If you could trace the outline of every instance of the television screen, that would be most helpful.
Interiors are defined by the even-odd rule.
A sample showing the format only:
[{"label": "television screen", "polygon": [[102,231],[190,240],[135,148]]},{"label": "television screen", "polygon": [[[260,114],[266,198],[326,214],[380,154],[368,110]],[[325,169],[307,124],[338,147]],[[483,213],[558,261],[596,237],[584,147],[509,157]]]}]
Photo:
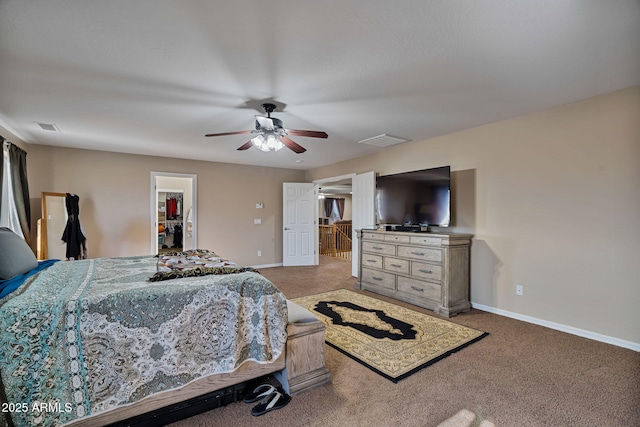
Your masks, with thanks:
[{"label": "television screen", "polygon": [[376,177],[376,208],[377,224],[382,225],[411,225],[449,227],[450,223],[450,166],[442,167]]}]

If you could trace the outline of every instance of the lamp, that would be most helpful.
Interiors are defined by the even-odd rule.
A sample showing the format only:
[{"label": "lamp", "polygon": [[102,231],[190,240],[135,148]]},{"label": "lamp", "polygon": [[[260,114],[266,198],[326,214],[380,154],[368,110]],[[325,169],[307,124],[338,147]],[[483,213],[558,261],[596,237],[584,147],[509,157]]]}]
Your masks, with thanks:
[{"label": "lamp", "polygon": [[258,148],[263,151],[277,151],[284,147],[284,144],[280,140],[278,134],[272,133],[263,133],[265,134],[260,134],[255,137],[251,139],[252,143]]}]

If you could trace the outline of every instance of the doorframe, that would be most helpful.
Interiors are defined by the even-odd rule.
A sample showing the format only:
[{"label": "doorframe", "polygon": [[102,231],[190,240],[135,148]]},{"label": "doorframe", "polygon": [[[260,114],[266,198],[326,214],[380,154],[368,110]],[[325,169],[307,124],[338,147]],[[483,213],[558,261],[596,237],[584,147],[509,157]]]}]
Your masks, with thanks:
[{"label": "doorframe", "polygon": [[[354,173],[350,173],[344,175],[314,180],[312,182],[314,185],[314,191],[317,193],[321,185],[325,185],[328,183],[342,181],[347,179],[351,179],[351,186],[353,182],[353,178],[358,174]],[[314,205],[314,223],[315,225],[314,230],[315,236],[319,235],[319,226],[318,222],[319,214],[319,204],[316,199],[316,203]],[[315,265],[319,265],[319,239],[316,237],[315,250],[315,257],[314,261]],[[352,258],[352,264],[357,261]],[[353,203],[352,205],[352,212],[353,210]],[[356,231],[353,229],[352,233]],[[353,217],[353,211],[352,214]],[[352,237],[353,240],[353,234]]]},{"label": "doorframe", "polygon": [[157,177],[170,177],[191,179],[192,213],[192,220],[193,224],[192,235],[192,244],[193,248],[186,248],[186,244],[183,250],[198,248],[197,247],[197,174],[178,173],[168,172],[151,171],[150,176],[150,235],[150,250],[153,255],[158,254],[157,219],[157,198],[156,185]]}]

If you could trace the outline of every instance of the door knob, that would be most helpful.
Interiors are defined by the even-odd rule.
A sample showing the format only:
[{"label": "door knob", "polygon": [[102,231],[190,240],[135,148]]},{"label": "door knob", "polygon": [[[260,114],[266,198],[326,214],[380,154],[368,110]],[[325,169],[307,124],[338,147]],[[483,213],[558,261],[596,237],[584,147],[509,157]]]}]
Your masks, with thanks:
[{"label": "door knob", "polygon": [[285,231],[290,230],[292,230],[290,228],[286,227],[284,229]]}]

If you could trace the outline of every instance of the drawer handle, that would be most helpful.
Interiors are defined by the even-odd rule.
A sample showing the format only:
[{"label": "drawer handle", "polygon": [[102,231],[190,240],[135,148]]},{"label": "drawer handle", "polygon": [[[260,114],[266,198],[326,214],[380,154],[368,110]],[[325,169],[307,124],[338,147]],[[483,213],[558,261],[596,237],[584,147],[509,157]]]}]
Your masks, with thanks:
[{"label": "drawer handle", "polygon": [[412,250],[411,254],[419,256],[424,256],[425,254],[421,252],[413,252]]},{"label": "drawer handle", "polygon": [[419,269],[420,272],[427,274],[432,274],[433,272],[434,271],[423,269]]},{"label": "drawer handle", "polygon": [[396,268],[400,268],[403,266],[399,264],[391,264],[391,266]]},{"label": "drawer handle", "polygon": [[383,250],[383,248],[381,247],[373,247],[373,249],[378,250]]},{"label": "drawer handle", "polygon": [[424,288],[420,288],[415,286],[411,286],[411,289],[415,291],[422,292],[424,292]]},{"label": "drawer handle", "polygon": [[371,259],[367,259],[366,262],[371,263],[375,263],[378,261]]},{"label": "drawer handle", "polygon": [[380,277],[373,276],[372,279],[377,281],[381,281],[384,280]]}]

